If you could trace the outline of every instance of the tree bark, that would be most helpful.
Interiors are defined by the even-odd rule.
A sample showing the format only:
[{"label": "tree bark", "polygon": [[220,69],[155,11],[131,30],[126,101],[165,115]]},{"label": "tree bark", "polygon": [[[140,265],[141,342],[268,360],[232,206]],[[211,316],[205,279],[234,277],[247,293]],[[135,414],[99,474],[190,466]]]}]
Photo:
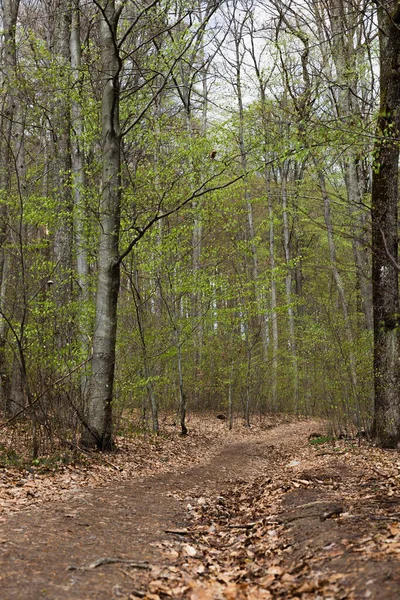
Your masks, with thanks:
[{"label": "tree bark", "polygon": [[[277,394],[278,376],[279,342],[278,315],[277,306],[278,308],[278,299],[276,273],[275,248],[275,227],[274,220],[275,218],[270,190],[268,190],[268,205],[269,227],[269,255],[271,274],[271,303],[270,307],[271,311],[272,339],[272,354],[271,393],[271,398],[272,408],[275,413],[278,409],[278,398]],[[267,184],[269,189],[269,177],[268,175]]]},{"label": "tree bark", "polygon": [[284,244],[284,251],[287,270],[285,280],[286,299],[287,305],[289,334],[288,339],[288,346],[292,361],[293,387],[293,395],[294,409],[298,414],[299,410],[299,382],[298,363],[295,324],[295,319],[293,307],[292,276],[290,237],[287,192],[287,185],[289,165],[286,162],[281,168],[281,182],[282,204]]},{"label": "tree bark", "polygon": [[1,119],[0,162],[0,195],[1,199],[0,208],[0,347],[0,405],[7,408],[10,385],[10,370],[6,362],[6,338],[8,325],[2,313],[6,307],[6,300],[11,262],[11,257],[5,248],[8,235],[8,204],[7,199],[11,189],[11,172],[13,159],[12,155],[11,140],[17,101],[16,92],[13,81],[16,71],[16,53],[15,30],[19,8],[20,0],[3,0],[3,52],[1,84],[5,94],[2,104]]},{"label": "tree bark", "polygon": [[[150,405],[152,417],[152,430],[157,436],[159,433],[159,428],[158,405],[152,378],[152,371],[149,364],[148,350],[147,346],[145,329],[147,324],[145,316],[145,303],[142,297],[140,287],[140,282],[138,266],[135,264],[134,271],[130,276],[130,279],[133,299],[135,304],[137,324],[138,328],[142,354],[143,376],[146,382],[146,388]],[[144,408],[147,402],[143,399]]]},{"label": "tree bark", "polygon": [[56,344],[61,348],[72,339],[72,323],[63,317],[63,309],[72,299],[72,281],[73,215],[73,204],[71,188],[71,102],[69,96],[70,74],[70,56],[71,4],[62,0],[56,0],[48,4],[49,22],[53,24],[53,29],[50,33],[49,42],[49,50],[53,53],[60,91],[60,98],[54,99],[52,109],[54,149],[53,184],[57,201],[57,220],[53,244],[54,262],[57,266],[55,273],[54,297],[61,316],[56,332]]},{"label": "tree bark", "polygon": [[[336,75],[338,87],[338,98],[332,101],[332,108],[336,113],[345,130],[350,126],[356,125],[357,119],[371,117],[365,114],[371,104],[365,101],[359,87],[359,73],[358,62],[360,58],[360,54],[365,52],[359,37],[356,33],[363,25],[358,14],[351,5],[340,0],[330,0],[327,13],[331,27],[330,49],[332,60],[336,68]],[[360,154],[369,152],[369,145],[361,150],[359,144],[349,144],[343,166],[345,183],[347,192],[351,223],[352,243],[357,280],[366,330],[373,331],[371,264],[370,256],[367,250],[369,243],[367,236],[369,216],[364,206],[367,192],[367,175],[360,167]]]},{"label": "tree bark", "polygon": [[400,440],[400,370],[399,309],[398,268],[398,178],[400,115],[400,11],[398,3],[393,1],[383,1],[378,8],[380,53],[380,110],[377,126],[372,187],[372,268],[373,290],[374,332],[374,369],[375,401],[374,436],[379,445],[385,447],[396,447]]},{"label": "tree bark", "polygon": [[359,405],[357,375],[356,360],[354,354],[354,338],[350,315],[349,307],[346,296],[344,284],[337,265],[337,257],[333,226],[331,216],[331,205],[329,195],[326,187],[325,178],[323,172],[319,171],[318,175],[324,206],[324,219],[327,233],[330,267],[339,297],[343,315],[344,327],[349,347],[348,356],[348,370],[351,386],[351,394],[354,398],[356,414],[357,424],[359,423]]},{"label": "tree bark", "polygon": [[[251,261],[245,261],[250,263],[245,266],[249,272],[253,290],[253,299],[254,303],[257,308],[257,316],[250,317],[251,333],[254,338],[261,338],[264,357],[266,361],[268,357],[268,349],[266,319],[263,309],[263,304],[259,288],[259,268],[258,253],[256,243],[256,234],[254,221],[253,208],[250,195],[247,171],[247,154],[244,135],[245,131],[245,113],[243,95],[243,89],[242,72],[244,57],[241,51],[241,44],[243,43],[244,29],[245,22],[237,20],[235,13],[232,20],[233,26],[233,30],[235,53],[235,60],[234,64],[235,78],[234,85],[237,97],[238,113],[238,142],[240,158],[240,162],[243,175],[243,193],[247,216],[246,231],[246,239],[249,243],[251,255]],[[250,337],[248,342],[252,343]]]},{"label": "tree bark", "polygon": [[100,229],[98,261],[99,267],[96,300],[95,327],[93,341],[92,376],[87,410],[86,425],[82,440],[86,447],[96,446],[103,450],[111,448],[113,444],[112,437],[112,405],[115,363],[115,352],[117,325],[117,308],[120,280],[120,268],[118,258],[120,223],[121,185],[120,162],[121,158],[121,139],[119,109],[120,87],[119,77],[120,73],[120,61],[115,43],[118,21],[120,12],[116,8],[114,0],[108,0],[102,12],[100,34],[103,90],[102,103],[103,172],[102,181],[102,193],[100,203]]},{"label": "tree bark", "polygon": [[[71,103],[71,123],[72,127],[71,146],[72,174],[72,185],[74,212],[74,236],[78,290],[79,305],[77,318],[82,359],[86,358],[89,354],[88,334],[86,320],[89,297],[89,273],[88,254],[85,239],[85,229],[84,225],[85,211],[85,193],[86,187],[85,158],[83,149],[84,135],[84,124],[82,110],[82,72],[80,22],[80,0],[73,0],[70,40],[70,55],[72,75],[76,91]],[[85,368],[81,377],[81,394],[84,398],[88,391],[89,384],[87,372]]]}]

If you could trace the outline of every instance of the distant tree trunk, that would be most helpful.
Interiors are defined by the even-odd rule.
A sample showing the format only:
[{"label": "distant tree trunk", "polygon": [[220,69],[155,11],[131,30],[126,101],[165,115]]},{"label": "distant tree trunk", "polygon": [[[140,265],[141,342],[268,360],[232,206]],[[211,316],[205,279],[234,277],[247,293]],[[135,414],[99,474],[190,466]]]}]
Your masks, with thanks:
[{"label": "distant tree trunk", "polygon": [[232,430],[233,426],[233,395],[234,373],[234,369],[235,363],[232,358],[229,373],[228,396],[228,416],[229,430]]},{"label": "distant tree trunk", "polygon": [[[243,176],[244,195],[247,217],[246,231],[251,253],[251,262],[247,266],[253,289],[253,297],[252,299],[257,307],[257,315],[250,318],[252,332],[250,332],[255,337],[260,336],[265,360],[267,357],[268,347],[267,340],[267,332],[265,315],[262,309],[262,301],[259,291],[259,265],[257,248],[255,240],[256,235],[255,228],[253,210],[249,189],[249,183],[247,175],[247,156],[244,133],[245,127],[242,73],[242,66],[244,58],[241,52],[241,46],[243,39],[244,32],[243,31],[244,24],[233,18],[233,27],[235,51],[235,89],[237,97],[238,109],[238,141],[241,165]],[[250,336],[249,343],[252,343]]]},{"label": "distant tree trunk", "polygon": [[[268,142],[269,136],[269,126],[267,110],[266,85],[263,74],[257,55],[254,34],[251,38],[250,54],[252,58],[258,82],[261,105],[261,114],[263,130],[264,157],[265,163],[264,176],[265,174],[265,189],[268,205],[269,233],[269,255],[271,278],[271,290],[270,303],[272,338],[271,385],[271,403],[273,412],[278,410],[278,398],[277,396],[279,343],[278,316],[277,308],[278,304],[278,293],[276,275],[275,271],[276,265],[275,230],[275,217],[272,198],[271,185],[271,170],[269,164]],[[267,321],[265,318],[265,343],[266,351],[268,348],[267,331],[266,327]],[[253,28],[251,33],[255,34]]]},{"label": "distant tree trunk", "polygon": [[121,142],[119,109],[120,87],[119,77],[120,73],[120,62],[115,41],[120,11],[115,9],[115,0],[108,0],[102,13],[100,35],[103,91],[102,104],[103,172],[102,183],[102,192],[100,204],[100,232],[99,236],[98,273],[95,320],[93,342],[92,375],[86,417],[86,427],[82,440],[86,446],[96,446],[104,450],[112,447],[112,406],[115,365],[115,352],[117,325],[117,308],[120,280],[120,268],[118,258],[118,253],[120,226],[121,176],[120,172]]},{"label": "distant tree trunk", "polygon": [[72,299],[72,288],[73,210],[73,204],[71,188],[71,104],[69,96],[70,80],[70,42],[71,20],[72,13],[70,3],[63,0],[56,0],[49,4],[49,22],[54,22],[48,41],[49,51],[53,53],[56,64],[60,97],[53,101],[53,134],[55,154],[54,158],[53,187],[56,193],[57,203],[57,219],[53,245],[54,261],[57,266],[55,273],[54,298],[61,313],[56,332],[57,344],[61,349],[72,338],[72,325],[69,319],[64,319],[62,310]]},{"label": "distant tree trunk", "polygon": [[352,244],[358,284],[361,302],[361,307],[364,317],[365,328],[369,331],[373,330],[372,286],[370,269],[371,269],[370,251],[368,248],[368,242],[364,239],[369,228],[369,218],[362,205],[365,194],[360,192],[363,183],[360,177],[357,173],[357,165],[356,160],[351,160],[347,166],[346,171],[346,185],[348,192],[349,210],[351,218]]},{"label": "distant tree trunk", "polygon": [[[70,39],[70,55],[73,81],[76,89],[71,104],[71,114],[72,136],[71,141],[73,202],[74,206],[74,236],[76,259],[77,282],[79,287],[78,295],[79,299],[78,322],[81,350],[83,357],[89,355],[88,339],[85,316],[89,299],[89,274],[88,255],[85,240],[84,226],[86,177],[85,170],[85,160],[83,148],[84,138],[84,129],[81,98],[82,84],[81,46],[80,25],[80,0],[74,0],[73,6]],[[85,369],[81,378],[81,393],[83,397],[88,393],[88,377]]]},{"label": "distant tree trunk", "polygon": [[181,435],[186,436],[188,432],[186,424],[187,400],[183,380],[182,355],[182,344],[180,340],[180,336],[178,330],[176,329],[176,334],[177,352],[178,350],[177,359],[178,368],[179,386],[179,414],[181,429]]},{"label": "distant tree trunk", "polygon": [[[5,248],[8,235],[8,204],[7,200],[11,190],[12,148],[11,139],[17,100],[14,80],[16,73],[16,53],[15,30],[19,8],[20,0],[3,0],[3,6],[2,17],[3,21],[2,25],[3,35],[1,84],[4,91],[0,124],[1,128],[0,147],[0,275],[0,311],[3,312],[6,308],[6,300],[8,288],[8,281],[11,265],[11,257]],[[10,387],[10,369],[6,362],[6,338],[8,326],[3,314],[0,314],[0,404],[5,408],[11,408],[7,406]]]},{"label": "distant tree trunk", "polygon": [[247,346],[247,357],[246,380],[246,393],[244,411],[244,419],[246,427],[250,428],[251,425],[250,420],[250,413],[251,391],[251,371],[252,355],[252,351],[248,341]]},{"label": "distant tree trunk", "polygon": [[[22,355],[26,351],[25,338],[25,327],[27,319],[28,305],[27,289],[26,246],[29,228],[24,222],[24,206],[27,188],[26,175],[25,146],[25,129],[26,119],[25,108],[19,103],[16,119],[15,128],[13,132],[12,148],[16,181],[16,192],[19,204],[18,219],[13,223],[14,235],[16,242],[16,252],[9,257],[10,263],[9,268],[11,272],[15,272],[19,274],[14,276],[10,283],[12,287],[18,290],[13,299],[13,308],[14,318],[19,322],[19,338],[18,343],[14,343],[14,352],[8,402],[9,411],[13,414],[25,406],[30,393],[24,388],[28,383],[27,372],[22,372],[23,364]],[[37,407],[31,410],[31,419],[33,432],[36,428],[35,424]],[[35,434],[33,433],[33,447],[35,445]]]},{"label": "distant tree trunk", "polygon": [[331,208],[330,199],[326,187],[324,175],[320,170],[319,175],[319,180],[324,206],[324,217],[327,233],[330,263],[330,267],[339,297],[343,315],[345,333],[349,347],[348,357],[349,361],[348,371],[355,405],[357,421],[359,420],[358,388],[357,377],[356,360],[354,354],[354,339],[350,316],[349,306],[347,300],[343,281],[337,266],[337,258],[336,247],[332,222],[331,217]]},{"label": "distant tree trunk", "polygon": [[[159,433],[159,429],[158,406],[157,400],[152,379],[152,372],[149,366],[148,352],[145,334],[145,323],[146,325],[144,303],[142,299],[140,288],[139,273],[137,266],[135,266],[133,275],[130,277],[133,297],[135,305],[137,322],[142,353],[143,375],[146,382],[146,387],[150,404],[152,416],[152,427],[153,431],[157,436]],[[144,401],[144,412],[146,406]]]},{"label": "distant tree trunk", "polygon": [[[207,127],[208,101],[208,87],[207,83],[208,61],[205,55],[204,47],[205,25],[214,9],[214,2],[208,0],[204,5],[200,2],[196,4],[194,10],[201,26],[195,39],[188,60],[179,62],[180,79],[172,77],[177,91],[184,108],[188,136],[194,141],[199,135],[201,139],[205,138]],[[192,248],[192,268],[195,279],[200,270],[203,234],[202,207],[201,199],[192,201],[193,217]],[[196,321],[194,360],[194,366],[197,371],[201,370],[203,341],[202,298],[201,286],[191,294],[191,315]],[[202,106],[200,124],[193,114],[193,95],[197,73],[201,73],[202,99]],[[201,167],[197,160],[192,161],[191,167],[200,183]],[[196,385],[193,394],[195,403],[199,400],[199,391]]]},{"label": "distant tree trunk", "polygon": [[[73,97],[71,109],[73,136],[71,144],[72,148],[72,163],[74,208],[74,225],[77,273],[81,297],[85,302],[88,298],[88,279],[89,271],[83,224],[84,212],[84,194],[86,185],[85,164],[83,147],[84,139],[84,130],[82,108],[82,97]],[[80,0],[74,0],[70,40],[70,49],[72,73],[77,94],[81,94],[82,84],[81,46],[80,31]]]},{"label": "distant tree trunk", "polygon": [[266,177],[268,200],[269,234],[269,255],[271,274],[271,315],[272,337],[272,364],[271,383],[272,409],[277,412],[278,406],[277,390],[278,376],[279,337],[278,322],[278,315],[277,308],[278,304],[277,285],[275,270],[276,265],[275,256],[275,233],[274,214],[270,184],[270,177],[268,172]]},{"label": "distant tree trunk", "polygon": [[398,2],[385,0],[378,5],[380,53],[380,108],[377,126],[372,187],[372,244],[373,260],[372,267],[374,330],[374,367],[375,401],[374,435],[378,444],[383,447],[396,447],[400,440],[400,357],[399,322],[398,255],[398,226],[399,146],[398,141],[400,126],[400,9]]},{"label": "distant tree trunk", "polygon": [[[338,84],[338,99],[332,97],[332,108],[337,114],[338,119],[342,122],[345,129],[356,119],[361,119],[365,112],[365,106],[368,105],[359,89],[359,69],[360,53],[365,53],[365,44],[358,32],[364,27],[358,13],[350,4],[335,0],[329,0],[325,6],[331,27],[330,56],[326,58],[328,65],[330,57],[336,69],[336,77]],[[360,147],[354,144],[348,147],[343,167],[351,222],[352,242],[358,287],[364,319],[366,329],[373,331],[372,289],[370,269],[371,264],[366,233],[368,225],[368,214],[363,205],[364,200],[367,190],[366,175],[360,167]],[[367,153],[369,148],[364,149]]]},{"label": "distant tree trunk", "polygon": [[295,412],[299,412],[299,381],[298,366],[297,349],[295,327],[295,320],[293,307],[292,278],[289,217],[288,213],[287,186],[289,166],[286,162],[281,169],[282,208],[283,220],[284,246],[284,250],[286,265],[286,275],[285,279],[286,297],[288,317],[289,333],[288,339],[289,351],[292,359],[293,379],[293,399]]}]

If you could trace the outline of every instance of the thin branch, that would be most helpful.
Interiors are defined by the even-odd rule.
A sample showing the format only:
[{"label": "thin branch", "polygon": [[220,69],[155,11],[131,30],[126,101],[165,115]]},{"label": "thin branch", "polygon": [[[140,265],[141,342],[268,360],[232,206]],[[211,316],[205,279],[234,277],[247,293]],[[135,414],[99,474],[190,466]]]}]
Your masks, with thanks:
[{"label": "thin branch", "polygon": [[2,423],[0,423],[0,430],[6,427],[10,423],[20,416],[25,412],[30,409],[47,393],[84,366],[92,359],[90,357],[79,364],[66,374],[62,376],[41,392],[32,401],[29,405],[25,407],[16,413],[10,418]]},{"label": "thin branch", "polygon": [[399,272],[400,272],[400,266],[390,252],[387,243],[386,237],[384,232],[382,228],[379,226],[379,230],[381,234],[385,252],[390,262],[395,269]]},{"label": "thin branch", "polygon": [[129,255],[133,248],[151,227],[157,222],[177,212],[193,200],[211,192],[224,189],[242,179],[244,175],[242,174],[231,180],[223,184],[209,188],[203,188],[210,181],[215,178],[215,176],[203,184],[182,202],[173,208],[160,214],[158,213],[142,228],[138,229],[137,236],[133,239],[125,250],[120,255],[116,262],[116,266],[121,264],[124,258]]}]

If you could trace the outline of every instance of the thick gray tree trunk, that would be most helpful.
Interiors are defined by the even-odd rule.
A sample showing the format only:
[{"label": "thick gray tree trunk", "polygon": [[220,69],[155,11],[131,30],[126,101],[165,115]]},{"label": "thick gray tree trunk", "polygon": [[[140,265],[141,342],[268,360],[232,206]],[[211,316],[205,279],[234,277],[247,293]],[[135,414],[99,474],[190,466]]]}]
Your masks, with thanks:
[{"label": "thick gray tree trunk", "polygon": [[115,43],[119,14],[114,0],[108,0],[102,13],[100,35],[103,91],[102,102],[103,171],[102,182],[102,190],[100,202],[100,230],[98,260],[99,268],[97,286],[95,324],[93,343],[92,374],[86,419],[87,426],[82,441],[87,446],[96,446],[104,450],[112,447],[112,405],[115,363],[115,352],[117,325],[117,307],[120,279],[120,270],[118,256],[120,225],[121,179],[120,169],[121,141],[119,109],[120,87],[119,79],[120,63],[117,49]]}]

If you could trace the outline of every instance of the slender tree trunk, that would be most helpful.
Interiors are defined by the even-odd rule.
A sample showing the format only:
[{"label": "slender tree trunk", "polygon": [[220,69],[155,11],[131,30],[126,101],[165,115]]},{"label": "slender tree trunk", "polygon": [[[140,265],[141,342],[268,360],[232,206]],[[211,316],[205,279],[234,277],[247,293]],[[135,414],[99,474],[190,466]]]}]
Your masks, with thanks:
[{"label": "slender tree trunk", "polygon": [[184,437],[188,432],[186,422],[187,402],[186,393],[184,387],[183,377],[182,354],[182,344],[180,339],[180,335],[178,330],[176,327],[175,331],[177,350],[177,357],[179,394],[179,414],[181,429],[181,433]]},{"label": "slender tree trunk", "polygon": [[[89,355],[87,323],[87,314],[89,298],[89,271],[88,256],[85,238],[85,197],[86,185],[85,160],[83,148],[84,138],[84,129],[82,109],[82,76],[80,22],[80,0],[73,0],[72,17],[70,40],[70,52],[72,75],[75,87],[75,94],[71,103],[71,116],[72,136],[71,140],[72,162],[72,183],[74,212],[74,236],[76,259],[77,282],[79,287],[78,293],[79,299],[78,324],[82,358]],[[86,368],[81,377],[81,393],[83,398],[87,394],[89,383]]]},{"label": "slender tree trunk", "polygon": [[242,65],[243,59],[240,52],[240,45],[242,41],[242,33],[240,30],[239,24],[235,24],[234,40],[235,46],[235,61],[236,79],[235,84],[237,97],[239,118],[238,131],[238,138],[241,166],[243,174],[244,198],[247,216],[247,239],[250,245],[251,253],[251,262],[249,266],[250,273],[253,289],[253,300],[257,308],[257,314],[256,318],[250,318],[252,325],[252,334],[260,337],[264,354],[264,358],[267,358],[268,345],[267,342],[267,332],[265,316],[262,309],[262,299],[260,299],[258,278],[259,274],[258,255],[255,239],[255,230],[253,208],[249,191],[249,184],[247,174],[247,156],[244,135],[244,109],[242,83]]},{"label": "slender tree trunk", "polygon": [[356,269],[357,279],[361,302],[361,307],[364,317],[365,328],[369,331],[373,331],[373,310],[372,297],[371,262],[368,247],[368,243],[365,238],[369,223],[368,217],[362,204],[364,194],[360,194],[361,183],[360,178],[357,174],[357,166],[355,160],[351,160],[347,166],[346,171],[346,185],[348,192],[349,209],[351,221],[352,241],[353,252]]},{"label": "slender tree trunk", "polygon": [[[9,258],[10,263],[8,267],[15,274],[11,283],[12,287],[18,289],[17,295],[14,299],[13,315],[20,325],[20,335],[18,345],[19,352],[25,352],[26,348],[24,336],[28,306],[26,275],[26,245],[29,238],[29,228],[24,221],[24,207],[26,200],[27,183],[26,178],[25,141],[25,109],[20,104],[16,116],[16,123],[13,138],[12,150],[16,177],[16,192],[19,202],[18,221],[12,225],[14,232],[13,236],[16,241],[18,259],[14,253]],[[25,390],[25,386],[28,381],[28,373],[22,374],[22,362],[18,352],[14,351],[8,404],[11,414],[25,406],[29,395]],[[36,427],[35,423],[37,407],[31,410],[32,429]]]},{"label": "slender tree trunk", "polygon": [[397,265],[398,257],[398,224],[399,146],[398,141],[400,125],[400,9],[397,2],[384,0],[378,7],[380,51],[380,111],[377,125],[372,190],[372,250],[373,254],[372,273],[374,321],[374,361],[375,407],[374,434],[378,444],[384,447],[396,447],[400,440],[400,385],[399,294],[398,283],[399,269]]},{"label": "slender tree trunk", "polygon": [[231,361],[231,362],[229,374],[228,395],[228,416],[229,430],[232,430],[233,426],[233,386],[234,380],[233,382],[234,374],[234,360]]},{"label": "slender tree trunk", "polygon": [[346,336],[349,347],[348,357],[349,361],[348,371],[352,388],[352,393],[355,403],[357,422],[359,419],[358,390],[356,362],[353,349],[354,345],[354,339],[350,316],[349,307],[347,301],[343,282],[337,266],[336,250],[331,215],[330,199],[327,190],[324,175],[320,170],[319,175],[319,179],[324,205],[324,219],[327,232],[330,264],[332,274],[338,293],[342,310]]},{"label": "slender tree trunk", "polygon": [[[352,6],[342,0],[329,0],[327,13],[331,25],[332,37],[330,41],[332,61],[336,69],[336,78],[339,84],[338,99],[332,102],[332,108],[337,114],[339,120],[346,129],[364,114],[364,107],[358,87],[359,69],[358,64],[360,52],[364,52],[356,34],[362,24],[357,13]],[[360,148],[351,146],[347,151],[343,167],[348,200],[351,223],[353,255],[355,264],[358,287],[364,319],[366,329],[372,331],[373,327],[372,294],[372,287],[370,270],[371,264],[367,249],[369,243],[366,235],[368,214],[362,204],[366,194],[366,180],[365,176],[358,167]]]},{"label": "slender tree trunk", "polygon": [[[261,104],[261,112],[263,131],[263,135],[265,168],[264,172],[265,180],[265,189],[268,205],[269,233],[269,255],[271,278],[270,312],[271,316],[272,344],[271,400],[272,410],[277,412],[278,406],[277,388],[278,390],[279,344],[278,313],[277,311],[278,299],[277,283],[275,270],[276,266],[275,231],[275,217],[272,198],[271,185],[271,171],[269,166],[268,141],[269,138],[268,133],[267,100],[265,90],[265,85],[259,63],[256,57],[255,45],[253,35],[251,38],[251,54],[258,81]],[[266,338],[265,343],[266,348],[268,344]],[[265,326],[268,322],[265,318]],[[267,336],[267,331],[265,327],[265,333]]]},{"label": "slender tree trunk", "polygon": [[6,363],[6,339],[8,326],[3,314],[6,309],[6,301],[8,286],[9,269],[11,258],[6,249],[6,243],[8,235],[8,207],[7,198],[11,191],[12,147],[12,132],[17,101],[14,79],[16,74],[16,52],[15,31],[19,8],[20,0],[3,0],[3,47],[2,86],[5,94],[2,107],[0,122],[1,128],[0,152],[0,280],[0,405],[7,409],[8,397],[10,386],[10,369]]},{"label": "slender tree trunk", "polygon": [[120,167],[121,153],[121,141],[119,109],[120,85],[119,81],[120,63],[115,43],[119,14],[116,10],[114,0],[108,0],[101,19],[100,43],[101,47],[103,92],[102,104],[103,171],[100,209],[99,264],[96,300],[95,327],[93,341],[92,373],[86,420],[87,424],[82,441],[87,446],[96,446],[102,449],[112,448],[112,406],[115,365],[115,352],[117,325],[117,308],[120,280],[120,268],[118,258],[120,223],[121,181]]},{"label": "slender tree trunk", "polygon": [[63,0],[55,0],[51,5],[51,20],[54,20],[53,31],[50,32],[49,49],[54,55],[60,88],[60,97],[53,104],[54,118],[53,134],[55,155],[54,159],[53,186],[56,191],[57,205],[57,221],[53,243],[54,261],[57,266],[54,276],[55,283],[53,293],[60,312],[60,319],[56,330],[57,344],[60,348],[72,339],[72,326],[69,319],[62,318],[64,308],[72,299],[72,284],[73,280],[72,271],[73,263],[72,259],[73,239],[73,204],[71,188],[71,103],[69,98],[70,80],[70,43],[71,21],[72,12],[70,3]]},{"label": "slender tree trunk", "polygon": [[288,340],[289,350],[292,360],[293,386],[293,398],[295,413],[299,412],[299,379],[298,368],[297,349],[295,329],[295,320],[293,306],[292,277],[289,219],[288,211],[287,190],[288,171],[289,166],[286,164],[282,166],[281,173],[282,199],[283,228],[284,236],[284,251],[287,271],[285,279],[286,298],[288,317],[289,333]]},{"label": "slender tree trunk", "polygon": [[145,311],[140,289],[140,285],[138,268],[136,266],[134,271],[135,283],[132,290],[135,303],[137,320],[141,345],[142,353],[143,375],[146,381],[146,387],[152,415],[152,428],[154,433],[158,435],[159,431],[158,405],[152,379],[152,372],[149,365],[148,355],[145,334]]},{"label": "slender tree trunk", "polygon": [[87,250],[85,241],[84,224],[85,213],[84,209],[86,181],[84,150],[83,152],[84,134],[82,107],[83,98],[81,97],[82,79],[80,24],[80,0],[74,0],[70,40],[70,51],[72,71],[76,94],[72,101],[71,112],[71,120],[73,135],[71,143],[72,155],[73,190],[74,204],[74,225],[76,260],[79,290],[81,299],[84,303],[89,299],[88,282],[89,271]]},{"label": "slender tree trunk", "polygon": [[252,355],[252,351],[250,347],[248,341],[247,348],[247,357],[246,380],[246,389],[245,408],[244,417],[246,428],[250,428],[251,425],[250,420],[250,415],[251,393],[251,371]]},{"label": "slender tree trunk", "polygon": [[271,303],[270,307],[271,313],[272,345],[272,358],[271,389],[271,398],[273,411],[278,411],[278,406],[277,388],[278,380],[278,367],[279,345],[278,315],[277,308],[278,304],[277,287],[277,283],[275,271],[276,266],[275,255],[275,232],[274,213],[270,183],[270,176],[269,171],[266,174],[266,182],[268,201],[269,233],[269,255],[271,275]]}]

